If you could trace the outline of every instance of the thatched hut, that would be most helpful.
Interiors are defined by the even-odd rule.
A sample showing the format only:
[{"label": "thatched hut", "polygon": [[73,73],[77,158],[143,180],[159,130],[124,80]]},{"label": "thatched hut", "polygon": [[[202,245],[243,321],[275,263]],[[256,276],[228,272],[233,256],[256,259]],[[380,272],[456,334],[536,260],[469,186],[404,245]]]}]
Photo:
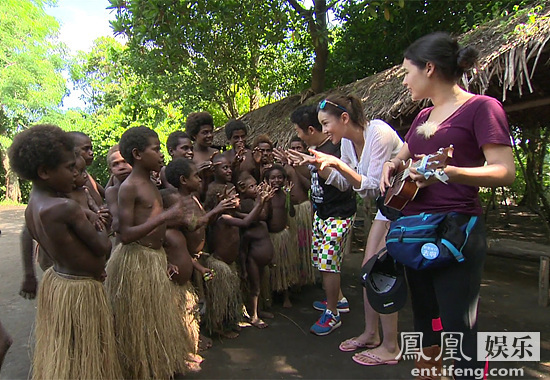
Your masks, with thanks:
[{"label": "thatched hut", "polygon": [[[474,45],[480,52],[480,66],[466,74],[462,79],[464,87],[475,93],[483,93],[501,100],[511,120],[522,119],[525,112],[536,113],[537,117],[550,120],[550,53],[550,5],[545,5],[519,11],[507,17],[495,20],[463,35],[459,39],[461,43]],[[405,88],[401,84],[403,76],[399,64],[377,74],[309,98],[303,102],[300,95],[291,96],[244,115],[241,119],[251,127],[249,142],[257,135],[266,133],[280,145],[285,145],[295,133],[289,120],[291,112],[303,103],[308,104],[317,102],[331,92],[353,93],[362,99],[367,117],[384,119],[400,133],[404,134],[419,110],[428,105],[422,102],[413,102]],[[225,141],[224,133],[217,133],[216,142],[223,145]]]}]

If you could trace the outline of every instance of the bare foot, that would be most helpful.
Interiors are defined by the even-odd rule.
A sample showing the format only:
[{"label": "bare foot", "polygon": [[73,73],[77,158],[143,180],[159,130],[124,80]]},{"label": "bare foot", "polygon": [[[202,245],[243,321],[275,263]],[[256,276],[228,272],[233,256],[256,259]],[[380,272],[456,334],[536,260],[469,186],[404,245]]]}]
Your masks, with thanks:
[{"label": "bare foot", "polygon": [[212,339],[200,334],[199,339],[199,351],[204,351],[212,347],[213,343]]},{"label": "bare foot", "polygon": [[251,319],[250,324],[259,329],[263,329],[268,327],[268,324],[264,322],[264,321],[259,318],[256,318],[252,320]]},{"label": "bare foot", "polygon": [[232,325],[231,326],[231,330],[235,331],[236,332],[241,332],[242,330],[241,326],[238,324],[234,324]]},{"label": "bare foot", "polygon": [[272,319],[274,318],[274,314],[266,311],[260,311],[259,310],[258,315],[261,318]]},{"label": "bare foot", "polygon": [[291,299],[285,299],[282,306],[284,307],[282,308],[288,308],[286,309],[292,308],[292,304],[290,300]]}]

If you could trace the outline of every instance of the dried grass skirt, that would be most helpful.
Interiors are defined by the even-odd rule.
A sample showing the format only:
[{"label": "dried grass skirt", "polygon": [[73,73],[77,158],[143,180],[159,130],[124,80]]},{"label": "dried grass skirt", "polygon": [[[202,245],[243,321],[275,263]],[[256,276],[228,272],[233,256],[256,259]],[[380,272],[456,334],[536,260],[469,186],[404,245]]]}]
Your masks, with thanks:
[{"label": "dried grass skirt", "polygon": [[45,272],[39,287],[35,328],[36,343],[33,358],[33,379],[122,379],[122,374],[117,354],[112,312],[102,283],[92,278],[59,274],[51,267]]}]

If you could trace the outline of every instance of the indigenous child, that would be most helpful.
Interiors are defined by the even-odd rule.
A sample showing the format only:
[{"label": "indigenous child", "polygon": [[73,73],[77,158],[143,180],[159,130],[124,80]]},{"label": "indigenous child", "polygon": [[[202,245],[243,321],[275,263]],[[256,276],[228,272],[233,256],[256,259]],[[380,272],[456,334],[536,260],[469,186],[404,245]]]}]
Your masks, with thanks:
[{"label": "indigenous child", "polygon": [[284,299],[283,308],[289,308],[292,306],[289,296],[289,288],[298,282],[298,273],[299,261],[297,249],[297,245],[290,233],[288,227],[288,215],[295,216],[294,208],[289,199],[287,201],[287,193],[284,188],[287,177],[285,170],[282,166],[276,164],[265,170],[264,179],[274,191],[274,195],[268,204],[268,215],[267,224],[271,241],[274,249],[274,256],[272,262],[275,265],[270,270],[270,282],[272,290],[276,292],[283,292]]},{"label": "indigenous child", "polygon": [[[264,268],[271,263],[273,256],[273,245],[269,237],[269,234],[265,220],[267,217],[267,207],[262,207],[260,220],[253,222],[247,227],[241,228],[241,246],[240,251],[243,274],[244,279],[248,281],[250,298],[250,308],[248,309],[250,317],[250,324],[261,329],[269,326],[260,318],[259,307],[259,302]],[[273,192],[262,191],[258,191],[256,179],[247,173],[241,173],[237,186],[242,201],[241,206],[241,211],[252,213],[253,208],[252,203],[260,195],[264,202],[268,200],[273,196]],[[273,317],[273,315],[264,312],[264,317]]]},{"label": "indigenous child", "polygon": [[111,229],[116,235],[116,231],[119,229],[118,206],[118,195],[121,183],[128,177],[132,170],[132,168],[120,154],[119,144],[114,144],[109,150],[106,157],[108,168],[112,179],[112,185],[105,189],[105,200],[112,217]]},{"label": "indigenous child", "polygon": [[[314,284],[316,280],[314,268],[311,264],[312,222],[313,211],[308,192],[310,187],[310,173],[306,166],[291,166],[287,157],[283,151],[277,150],[275,153],[277,157],[282,163],[292,185],[290,188],[290,199],[295,209],[295,216],[289,219],[290,234],[294,237],[298,247],[299,267],[299,285]],[[298,137],[296,136],[291,139],[290,149],[302,153],[307,153],[307,145]]]},{"label": "indigenous child", "polygon": [[[194,267],[192,258],[187,249],[187,240],[177,225],[167,225],[163,246],[166,252],[168,262],[178,268],[173,274],[171,280],[173,295],[175,302],[178,307],[180,317],[185,333],[182,338],[185,344],[186,352],[193,356],[195,361],[200,362],[201,358],[198,356],[199,344],[198,296],[190,281],[192,277]],[[160,190],[165,210],[177,203],[179,199],[178,191],[174,188]]]},{"label": "indigenous child", "polygon": [[200,173],[202,181],[202,185],[200,191],[200,199],[204,201],[209,182],[210,183],[213,179],[213,173],[209,170],[204,170],[212,167],[212,157],[220,151],[212,147],[213,139],[213,126],[214,124],[212,115],[207,112],[195,112],[188,115],[186,122],[186,132],[195,142],[193,159]]},{"label": "indigenous child", "polygon": [[[75,148],[80,151],[80,154],[84,159],[86,163],[86,166],[90,166],[93,162],[94,156],[91,140],[87,134],[78,131],[74,131],[69,133],[73,139],[75,144]],[[90,194],[96,203],[98,205],[102,205],[105,192],[102,186],[98,184],[92,176],[88,174],[87,177],[86,185],[90,192]]]},{"label": "indigenous child", "polygon": [[[169,154],[172,160],[176,158],[182,157],[190,159],[193,159],[194,155],[193,148],[193,143],[189,135],[182,131],[173,131],[168,137],[166,142],[166,146]],[[166,179],[165,172],[165,166],[163,166],[160,173],[160,177],[163,188],[173,188]]]},{"label": "indigenous child", "polygon": [[241,172],[246,172],[253,173],[256,167],[251,150],[246,147],[246,138],[248,131],[246,125],[240,120],[231,119],[225,126],[225,132],[227,139],[233,148],[223,153],[229,159],[233,173],[232,183],[236,183]]},{"label": "indigenous child", "polygon": [[15,137],[9,151],[10,161],[15,172],[21,177],[32,181],[33,185],[28,206],[25,212],[25,221],[31,236],[49,253],[54,265],[46,271],[39,289],[35,328],[36,342],[33,360],[33,379],[114,379],[122,376],[116,352],[112,315],[102,282],[105,277],[106,254],[112,249],[106,231],[97,230],[90,222],[77,202],[60,195],[71,192],[76,177],[74,143],[70,135],[53,125],[36,125],[22,132]]},{"label": "indigenous child", "polygon": [[240,293],[238,277],[226,263],[209,255],[202,253],[206,238],[206,226],[210,220],[222,212],[235,207],[235,201],[231,199],[223,199],[210,211],[206,213],[198,199],[193,194],[199,190],[202,181],[198,174],[196,165],[190,159],[178,158],[169,163],[166,168],[166,175],[168,182],[177,188],[182,201],[186,204],[187,217],[181,230],[185,236],[189,253],[193,256],[203,255],[207,257],[201,260],[203,265],[215,273],[213,277],[205,276],[206,286],[206,312],[204,318],[205,327],[209,333],[215,333],[228,338],[234,338],[238,336],[237,332],[230,331],[228,327],[232,327],[240,321],[242,314],[242,304]]},{"label": "indigenous child", "polygon": [[273,163],[274,159],[273,150],[273,143],[266,134],[257,136],[254,141],[253,158],[256,166],[254,172],[250,174],[252,174],[258,182],[263,181],[263,176],[265,169],[269,168]]},{"label": "indigenous child", "polygon": [[168,263],[162,244],[165,235],[166,223],[176,223],[184,217],[184,211],[182,205],[178,203],[164,211],[160,193],[149,177],[152,170],[159,171],[163,161],[159,140],[155,131],[143,126],[128,129],[122,136],[119,143],[121,156],[133,167],[131,173],[120,186],[118,197],[119,236],[121,243],[114,250],[107,269],[108,276],[106,284],[114,312],[119,355],[125,378],[169,378],[175,373],[183,373],[186,367],[185,348],[182,341],[174,338],[185,334],[176,307],[171,296],[170,283],[167,273]]}]

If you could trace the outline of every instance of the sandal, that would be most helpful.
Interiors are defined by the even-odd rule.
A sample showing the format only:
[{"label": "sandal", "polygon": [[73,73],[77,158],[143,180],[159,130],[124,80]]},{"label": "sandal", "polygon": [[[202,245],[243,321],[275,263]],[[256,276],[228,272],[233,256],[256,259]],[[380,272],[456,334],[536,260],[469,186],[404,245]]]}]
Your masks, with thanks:
[{"label": "sandal", "polygon": [[355,354],[352,358],[352,360],[361,365],[367,366],[390,365],[394,365],[398,364],[399,360],[395,359],[391,359],[385,360],[378,356],[367,350],[360,353]]},{"label": "sandal", "polygon": [[372,349],[378,347],[381,343],[375,344],[362,343],[357,340],[357,337],[356,337],[345,340],[339,346],[340,351],[345,352],[351,352],[356,351],[356,350],[365,348],[368,349]]}]

